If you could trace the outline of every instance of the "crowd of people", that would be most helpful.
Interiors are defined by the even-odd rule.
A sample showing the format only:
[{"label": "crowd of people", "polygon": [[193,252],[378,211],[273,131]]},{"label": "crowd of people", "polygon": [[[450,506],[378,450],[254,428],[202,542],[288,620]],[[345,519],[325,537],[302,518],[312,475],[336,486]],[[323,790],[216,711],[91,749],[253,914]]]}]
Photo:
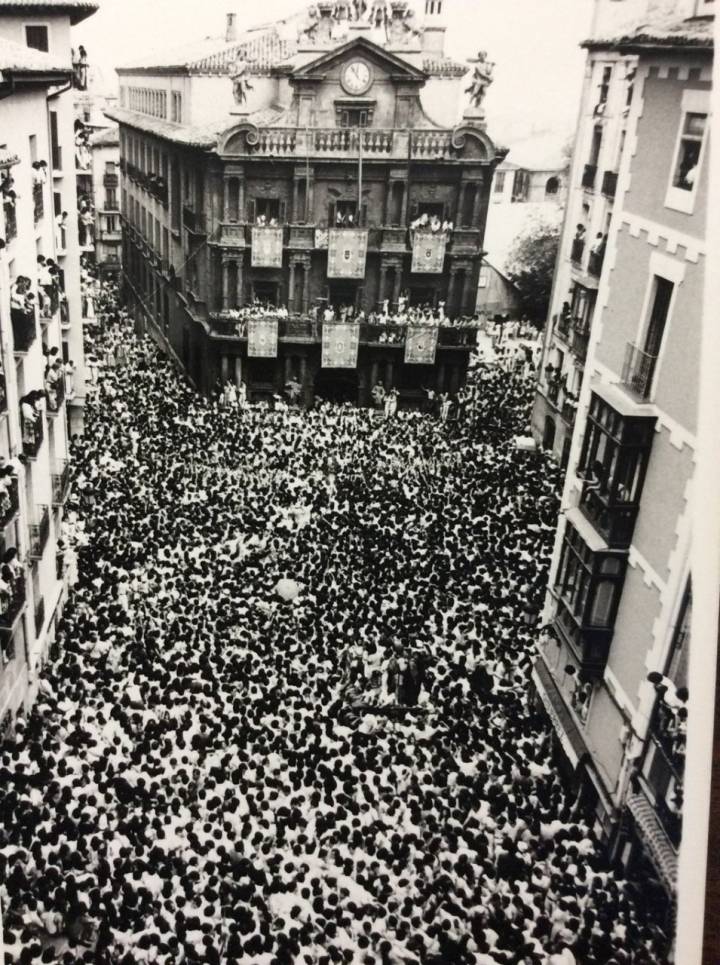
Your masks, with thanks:
[{"label": "crowd of people", "polygon": [[532,382],[521,370],[473,366],[466,417],[449,426],[430,415],[400,410],[390,414],[321,402],[309,410],[200,397],[131,324],[107,284],[94,292],[97,322],[88,353],[106,360],[87,400],[84,435],[72,441],[73,483],[62,537],[77,556],[74,587],[41,679],[37,703],[0,745],[0,887],[8,964],[37,962],[373,965],[619,965],[664,962],[665,938],[652,916],[650,886],[636,887],[608,864],[578,801],[553,765],[551,733],[531,694],[534,633],[526,611],[542,597],[558,508],[559,471],[542,454],[520,452],[512,440],[527,429]]}]

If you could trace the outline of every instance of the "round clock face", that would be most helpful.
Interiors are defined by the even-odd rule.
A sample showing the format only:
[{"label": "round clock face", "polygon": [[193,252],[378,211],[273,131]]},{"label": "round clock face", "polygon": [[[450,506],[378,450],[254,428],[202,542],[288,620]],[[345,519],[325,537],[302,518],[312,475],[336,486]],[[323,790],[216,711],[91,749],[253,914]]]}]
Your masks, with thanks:
[{"label": "round clock face", "polygon": [[372,75],[370,67],[364,61],[356,60],[346,65],[342,74],[342,84],[345,90],[349,93],[355,95],[363,94],[368,90],[372,83]]}]

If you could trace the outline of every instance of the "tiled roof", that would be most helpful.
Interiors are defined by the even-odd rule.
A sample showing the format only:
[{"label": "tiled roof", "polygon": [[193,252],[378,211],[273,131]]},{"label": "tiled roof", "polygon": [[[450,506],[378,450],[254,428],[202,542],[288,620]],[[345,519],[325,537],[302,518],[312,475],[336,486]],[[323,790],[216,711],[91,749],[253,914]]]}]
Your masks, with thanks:
[{"label": "tiled roof", "polygon": [[264,69],[283,62],[295,52],[290,40],[281,38],[273,26],[264,31],[249,31],[230,43],[220,37],[213,37],[183,45],[177,48],[154,52],[121,67],[119,71],[165,70],[181,71],[196,74],[226,74],[237,59],[244,59],[253,64],[254,68]]},{"label": "tiled roof", "polygon": [[47,12],[60,13],[68,13],[73,25],[80,22],[98,10],[100,4],[94,0],[0,0],[0,13],[17,11],[39,13]]},{"label": "tiled roof", "polygon": [[462,77],[468,72],[469,68],[467,65],[456,61],[451,58],[442,56],[427,58],[423,61],[423,68],[424,72],[432,76],[449,76]]},{"label": "tiled roof", "polygon": [[90,138],[90,143],[91,147],[108,147],[119,146],[119,129],[117,125],[113,125],[96,131]]},{"label": "tiled roof", "polygon": [[61,59],[0,37],[0,72],[24,73],[62,72],[70,74],[71,66],[68,61],[63,62]]},{"label": "tiled roof", "polygon": [[161,120],[122,108],[113,106],[105,109],[105,114],[108,118],[121,124],[125,124],[137,129],[185,146],[211,150],[217,143],[219,133],[225,128],[221,121],[204,127],[193,127],[175,124],[167,121]]},{"label": "tiled roof", "polygon": [[602,36],[586,40],[582,46],[590,48],[598,46],[607,47],[713,47],[714,20],[707,18],[693,18],[684,20],[666,19],[639,23],[628,29],[615,35]]}]

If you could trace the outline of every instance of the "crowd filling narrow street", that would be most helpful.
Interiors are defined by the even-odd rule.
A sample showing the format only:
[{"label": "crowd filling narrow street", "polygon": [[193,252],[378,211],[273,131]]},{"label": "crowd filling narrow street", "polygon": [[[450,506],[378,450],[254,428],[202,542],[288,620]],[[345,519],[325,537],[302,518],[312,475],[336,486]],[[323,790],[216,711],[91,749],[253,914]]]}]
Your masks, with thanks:
[{"label": "crowd filling narrow street", "polygon": [[207,399],[195,392],[148,338],[137,335],[111,284],[95,285],[84,435],[72,439],[72,492],[62,530],[70,595],[32,712],[0,746],[0,885],[7,962],[182,963],[409,965],[618,965],[665,962],[668,942],[653,914],[653,887],[624,879],[593,834],[593,819],[554,763],[551,728],[536,705],[530,681],[538,629],[527,617],[543,598],[559,505],[560,470],[547,456],[515,445],[527,431],[535,373],[526,366],[474,363],[455,419],[424,412],[330,404],[249,404],[241,392]]}]

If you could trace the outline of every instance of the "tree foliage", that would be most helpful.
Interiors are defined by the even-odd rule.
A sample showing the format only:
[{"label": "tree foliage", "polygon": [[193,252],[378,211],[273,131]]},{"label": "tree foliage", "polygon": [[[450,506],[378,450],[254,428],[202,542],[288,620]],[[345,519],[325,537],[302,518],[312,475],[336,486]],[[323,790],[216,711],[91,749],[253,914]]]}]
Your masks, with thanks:
[{"label": "tree foliage", "polygon": [[508,258],[507,267],[507,275],[518,290],[522,312],[534,322],[541,323],[546,319],[550,298],[555,264],[559,248],[560,228],[557,224],[535,223],[518,236]]}]

